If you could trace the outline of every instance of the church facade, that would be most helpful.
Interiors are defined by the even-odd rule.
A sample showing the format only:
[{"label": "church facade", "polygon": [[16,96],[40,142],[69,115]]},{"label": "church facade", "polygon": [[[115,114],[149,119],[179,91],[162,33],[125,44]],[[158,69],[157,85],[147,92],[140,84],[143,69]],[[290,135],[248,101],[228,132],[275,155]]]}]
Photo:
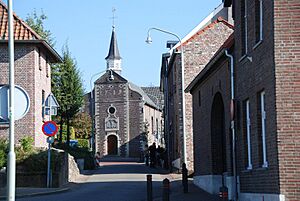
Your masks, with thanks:
[{"label": "church facade", "polygon": [[[107,62],[107,70],[105,74],[101,76],[94,82],[94,94],[95,99],[92,101],[94,112],[95,149],[102,157],[109,156],[115,156],[137,158],[141,157],[146,144],[151,144],[155,142],[158,144],[163,144],[163,135],[161,105],[163,97],[148,92],[147,87],[143,89],[121,76],[122,69],[120,56],[117,44],[116,36],[114,26],[113,28],[108,56],[105,58]],[[157,92],[156,94],[161,94],[158,87],[153,87]]]}]

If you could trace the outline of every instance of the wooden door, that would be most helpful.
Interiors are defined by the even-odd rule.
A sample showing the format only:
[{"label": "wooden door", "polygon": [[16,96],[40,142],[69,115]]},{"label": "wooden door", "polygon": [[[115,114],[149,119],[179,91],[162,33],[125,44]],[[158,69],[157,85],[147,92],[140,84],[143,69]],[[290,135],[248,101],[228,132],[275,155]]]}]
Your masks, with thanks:
[{"label": "wooden door", "polygon": [[114,135],[110,135],[109,137],[108,135],[107,141],[108,155],[117,155],[118,153],[117,137]]}]

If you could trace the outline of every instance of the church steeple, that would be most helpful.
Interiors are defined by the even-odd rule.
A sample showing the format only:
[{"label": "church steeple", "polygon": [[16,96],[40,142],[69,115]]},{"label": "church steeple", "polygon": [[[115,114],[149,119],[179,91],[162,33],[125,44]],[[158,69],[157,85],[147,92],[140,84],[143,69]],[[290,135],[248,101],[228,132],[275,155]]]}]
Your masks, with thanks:
[{"label": "church steeple", "polygon": [[115,30],[115,26],[113,25],[112,33],[111,38],[109,50],[108,55],[105,59],[106,59],[107,65],[107,69],[109,69],[113,70],[119,74],[121,74],[122,69],[121,64],[121,59],[122,59],[120,55],[117,43],[117,40]]}]

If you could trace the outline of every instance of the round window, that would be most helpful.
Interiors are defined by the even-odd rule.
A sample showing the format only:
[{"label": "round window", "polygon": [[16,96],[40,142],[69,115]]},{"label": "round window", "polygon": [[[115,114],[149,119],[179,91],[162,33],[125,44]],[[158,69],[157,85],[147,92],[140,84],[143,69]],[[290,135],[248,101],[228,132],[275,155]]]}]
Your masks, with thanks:
[{"label": "round window", "polygon": [[110,114],[114,114],[116,112],[116,108],[112,106],[110,107],[109,107],[108,111]]}]

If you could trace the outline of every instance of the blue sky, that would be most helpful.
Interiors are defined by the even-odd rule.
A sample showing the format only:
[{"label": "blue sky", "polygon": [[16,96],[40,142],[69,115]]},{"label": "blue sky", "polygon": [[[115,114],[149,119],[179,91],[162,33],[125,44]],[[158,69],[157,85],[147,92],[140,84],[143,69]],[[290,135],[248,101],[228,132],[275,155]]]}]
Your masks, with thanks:
[{"label": "blue sky", "polygon": [[187,0],[183,1],[175,0],[154,0],[150,1],[136,0],[91,0],[87,1],[77,0],[13,0],[13,8],[15,13],[24,20],[29,13],[32,13],[35,8],[39,14],[41,10],[49,17],[45,23],[45,28],[50,30],[55,38],[56,43],[55,48],[60,54],[64,44],[68,41],[69,48],[78,65],[86,91],[90,91],[90,79],[94,74],[106,69],[106,63],[104,58],[107,56],[112,28],[112,7],[116,9],[116,17],[115,21],[118,44],[122,59],[122,76],[136,84],[142,86],[159,86],[161,54],[167,52],[166,43],[167,40],[177,40],[173,36],[155,31],[151,32],[153,43],[150,45],[145,43],[147,31],[150,27],[157,27],[174,33],[178,35],[182,38],[192,30],[196,26],[212,11],[223,1],[221,0]]}]

